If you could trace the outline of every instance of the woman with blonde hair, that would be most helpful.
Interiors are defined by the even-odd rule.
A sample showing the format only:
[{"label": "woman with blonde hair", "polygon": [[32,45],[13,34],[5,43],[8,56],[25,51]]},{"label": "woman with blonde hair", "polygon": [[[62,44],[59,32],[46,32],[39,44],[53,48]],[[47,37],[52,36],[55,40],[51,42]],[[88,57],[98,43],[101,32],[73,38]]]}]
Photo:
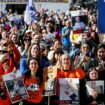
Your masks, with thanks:
[{"label": "woman with blonde hair", "polygon": [[74,69],[70,56],[68,54],[64,54],[61,56],[60,65],[61,67],[58,72],[57,77],[58,78],[77,78],[82,79],[86,76],[85,75],[84,71],[80,68]]}]

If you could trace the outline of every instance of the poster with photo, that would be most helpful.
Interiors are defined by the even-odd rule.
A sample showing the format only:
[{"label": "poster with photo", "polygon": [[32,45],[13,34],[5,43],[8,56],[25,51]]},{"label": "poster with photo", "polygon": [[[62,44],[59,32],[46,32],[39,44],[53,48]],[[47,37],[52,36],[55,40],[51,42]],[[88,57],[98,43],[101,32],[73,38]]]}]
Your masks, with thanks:
[{"label": "poster with photo", "polygon": [[59,99],[60,97],[60,105],[79,105],[79,79],[77,78],[60,78],[59,80],[60,88],[59,95],[60,93],[59,97],[60,95]]},{"label": "poster with photo", "polygon": [[[86,84],[87,96],[88,96],[92,95],[94,91],[98,92],[98,95],[99,93],[102,97],[102,94],[104,99],[104,81],[87,81]],[[99,98],[98,101],[94,101],[90,104],[104,105],[104,104]]]},{"label": "poster with photo", "polygon": [[13,72],[12,72],[8,74],[3,75],[3,80],[4,82],[8,93],[12,103],[14,103],[26,98],[27,98],[28,95],[25,87],[24,84],[22,77],[22,75],[19,70],[15,73]]},{"label": "poster with photo", "polygon": [[75,11],[71,11],[72,23],[72,28],[74,33],[79,33],[88,32],[89,30],[88,22],[88,18],[87,11],[85,10],[79,10]]},{"label": "poster with photo", "polygon": [[44,86],[43,95],[46,96],[51,96],[56,95],[56,79],[55,79],[57,75],[57,71],[54,67],[50,66],[49,68],[48,66],[48,70],[47,68],[44,74]]}]

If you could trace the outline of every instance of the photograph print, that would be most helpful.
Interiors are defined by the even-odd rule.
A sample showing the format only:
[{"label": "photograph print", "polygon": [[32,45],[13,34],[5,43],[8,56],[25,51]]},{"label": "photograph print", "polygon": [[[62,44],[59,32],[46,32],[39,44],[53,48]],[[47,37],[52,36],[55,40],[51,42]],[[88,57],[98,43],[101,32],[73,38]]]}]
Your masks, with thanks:
[{"label": "photograph print", "polygon": [[17,73],[14,73],[12,72],[3,76],[3,79],[8,93],[12,103],[14,103],[21,100],[25,98],[27,98],[28,95],[25,87],[24,84],[22,77],[20,72],[17,71]]}]

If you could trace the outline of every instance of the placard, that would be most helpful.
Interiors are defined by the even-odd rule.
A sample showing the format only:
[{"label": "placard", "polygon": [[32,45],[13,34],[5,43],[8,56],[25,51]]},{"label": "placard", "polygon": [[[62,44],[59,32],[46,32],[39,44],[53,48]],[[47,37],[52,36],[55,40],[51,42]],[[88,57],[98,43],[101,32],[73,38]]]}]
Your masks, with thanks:
[{"label": "placard", "polygon": [[[104,94],[104,81],[87,81],[86,84],[87,96],[88,96],[92,95],[94,91],[96,91],[100,94]],[[104,103],[100,101],[94,101],[90,104],[104,105]],[[104,97],[104,96],[103,95],[103,97]]]},{"label": "placard", "polygon": [[60,78],[59,80],[60,88],[59,95],[60,97],[59,96],[60,100],[60,105],[79,105],[79,79],[77,78]]},{"label": "placard", "polygon": [[14,103],[23,99],[27,98],[28,94],[27,95],[27,91],[24,85],[23,78],[22,80],[22,75],[19,70],[15,73],[13,72],[12,72],[8,74],[3,75],[3,80],[4,82],[8,93],[12,103]]},{"label": "placard", "polygon": [[57,69],[54,67],[51,66],[47,68],[44,72],[44,88],[43,95],[46,96],[51,96],[56,95],[56,81]]},{"label": "placard", "polygon": [[88,22],[88,18],[87,11],[83,10],[78,10],[76,11],[71,11],[72,22],[72,26],[73,32],[77,34],[78,33],[82,33],[87,31],[88,32],[89,31]]}]

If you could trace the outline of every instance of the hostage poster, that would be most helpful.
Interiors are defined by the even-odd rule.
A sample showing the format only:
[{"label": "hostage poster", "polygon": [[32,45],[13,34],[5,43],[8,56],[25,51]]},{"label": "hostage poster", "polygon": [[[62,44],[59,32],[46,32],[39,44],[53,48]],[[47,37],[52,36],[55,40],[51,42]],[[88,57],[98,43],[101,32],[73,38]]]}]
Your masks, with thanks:
[{"label": "hostage poster", "polygon": [[50,68],[49,66],[46,70],[45,68],[44,75],[44,86],[43,95],[46,96],[51,96],[56,95],[56,81],[57,71],[55,67],[50,66]]},{"label": "hostage poster", "polygon": [[[93,104],[94,105],[95,104],[100,105],[104,105],[103,101],[104,99],[103,100],[104,96],[104,81],[100,81],[96,80],[98,81],[87,81],[86,84],[87,96],[89,97],[93,95],[95,91],[96,92],[98,93],[97,99],[99,100],[93,100],[95,101],[91,102],[91,105]],[[100,99],[100,97],[101,97],[101,98]]]},{"label": "hostage poster", "polygon": [[76,11],[71,11],[72,25],[73,33],[76,34],[83,33],[84,32],[88,32],[89,31],[88,22],[88,18],[87,11],[85,10],[78,10]]},{"label": "hostage poster", "polygon": [[60,88],[59,95],[60,93],[59,97],[60,95],[59,99],[60,97],[60,105],[79,105],[79,79],[75,78],[60,78],[59,80]]},{"label": "hostage poster", "polygon": [[16,73],[12,72],[8,74],[4,75],[3,76],[3,80],[4,82],[8,93],[12,103],[14,103],[21,100],[25,98],[27,98],[28,95],[25,87],[24,84],[21,73],[18,71]]}]

